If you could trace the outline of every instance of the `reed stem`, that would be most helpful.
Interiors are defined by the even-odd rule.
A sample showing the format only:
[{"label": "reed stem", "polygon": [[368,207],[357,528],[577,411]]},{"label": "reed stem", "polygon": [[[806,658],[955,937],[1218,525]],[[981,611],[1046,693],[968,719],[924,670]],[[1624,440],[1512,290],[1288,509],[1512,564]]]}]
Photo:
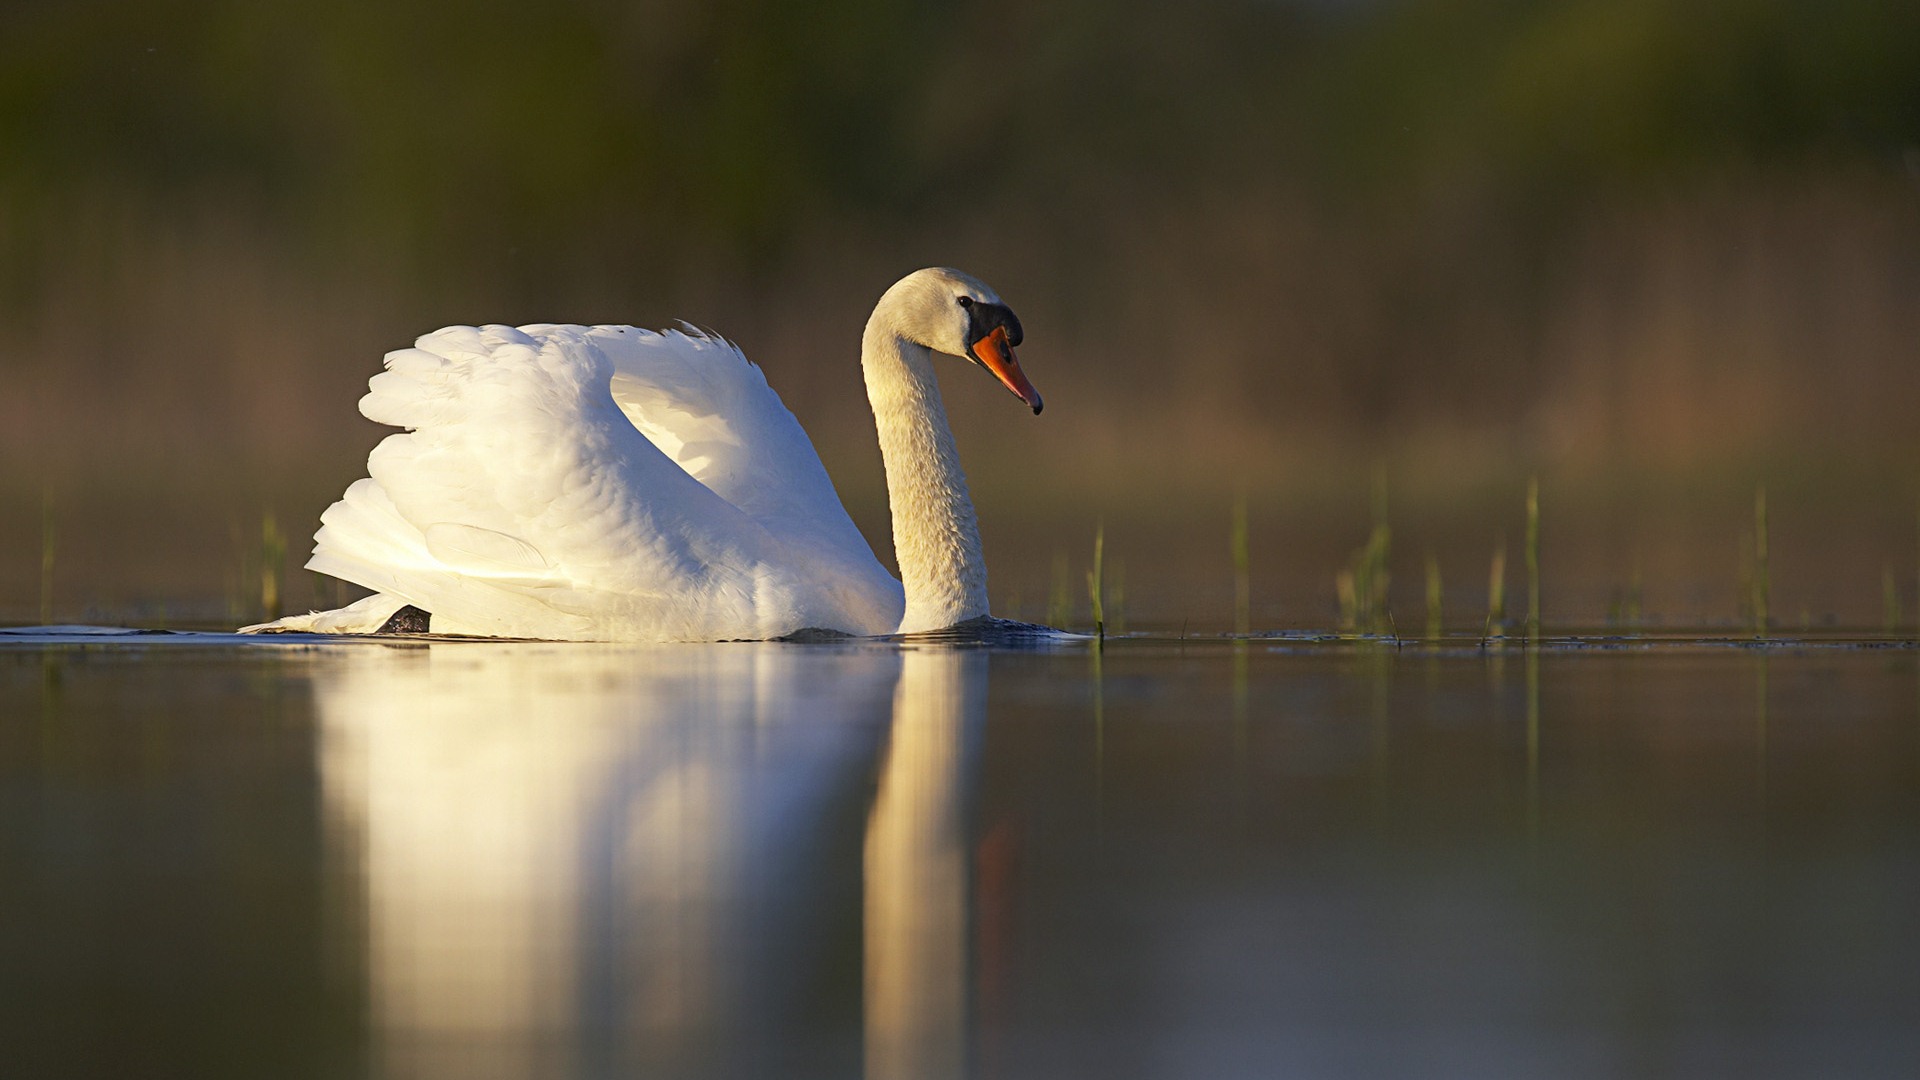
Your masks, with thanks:
[{"label": "reed stem", "polygon": [[1754,507],[1754,565],[1752,583],[1752,607],[1756,637],[1764,637],[1769,626],[1770,579],[1769,564],[1769,520],[1766,490],[1763,485],[1756,489]]},{"label": "reed stem", "polygon": [[1625,611],[1626,624],[1629,631],[1638,631],[1643,617],[1643,609],[1642,596],[1643,592],[1641,564],[1638,554],[1636,554],[1631,575]]},{"label": "reed stem", "polygon": [[1235,602],[1234,627],[1236,635],[1245,636],[1250,633],[1250,548],[1248,536],[1248,514],[1245,494],[1237,496],[1233,507],[1230,537],[1230,547],[1235,573]]},{"label": "reed stem", "polygon": [[1104,588],[1104,521],[1097,524],[1094,541],[1092,567],[1087,574],[1087,580],[1097,641],[1103,642],[1105,633],[1105,619],[1103,598]]},{"label": "reed stem", "polygon": [[1538,479],[1534,477],[1529,479],[1526,502],[1525,559],[1529,590],[1526,635],[1529,642],[1537,642],[1541,628],[1541,595],[1539,571],[1540,536]]},{"label": "reed stem", "polygon": [[1443,592],[1441,576],[1438,560],[1434,554],[1428,553],[1426,560],[1426,636],[1432,640],[1437,640],[1443,636],[1443,617],[1442,604]]},{"label": "reed stem", "polygon": [[51,625],[53,604],[53,578],[55,562],[56,532],[50,491],[43,490],[42,509],[42,533],[39,620],[42,625]]},{"label": "reed stem", "polygon": [[1391,529],[1387,519],[1388,507],[1386,473],[1382,467],[1374,473],[1371,501],[1373,524],[1366,544],[1353,552],[1346,567],[1336,572],[1335,584],[1342,629],[1363,634],[1378,634],[1391,628],[1392,618],[1389,608]]},{"label": "reed stem", "polygon": [[1506,552],[1505,539],[1501,537],[1497,539],[1491,560],[1488,591],[1488,614],[1484,637],[1491,639],[1504,637]]}]

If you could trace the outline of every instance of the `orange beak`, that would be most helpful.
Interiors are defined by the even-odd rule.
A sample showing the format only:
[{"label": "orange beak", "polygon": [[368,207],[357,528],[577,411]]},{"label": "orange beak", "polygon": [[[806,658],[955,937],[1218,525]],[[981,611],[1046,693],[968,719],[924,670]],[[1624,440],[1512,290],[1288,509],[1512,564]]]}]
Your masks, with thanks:
[{"label": "orange beak", "polygon": [[973,357],[995,375],[998,380],[1031,408],[1036,415],[1042,411],[1043,402],[1039,394],[1028,380],[1020,368],[1012,346],[1008,341],[1006,327],[996,327],[989,335],[972,344]]}]

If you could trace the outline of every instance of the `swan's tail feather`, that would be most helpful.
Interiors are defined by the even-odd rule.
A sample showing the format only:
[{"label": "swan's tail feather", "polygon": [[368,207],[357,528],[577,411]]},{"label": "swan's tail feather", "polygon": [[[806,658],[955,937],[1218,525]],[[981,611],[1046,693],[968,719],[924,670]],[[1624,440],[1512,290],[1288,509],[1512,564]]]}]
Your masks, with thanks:
[{"label": "swan's tail feather", "polygon": [[243,627],[237,633],[246,634],[301,632],[339,634],[370,634],[378,632],[406,602],[398,597],[377,593],[339,609],[288,616],[271,622]]},{"label": "swan's tail feather", "polygon": [[490,539],[494,566],[484,565],[477,555],[470,555],[455,569],[431,551],[428,537],[402,516],[380,483],[365,477],[350,486],[344,496],[323,513],[308,569],[362,585],[394,600],[393,605],[372,628],[337,632],[372,632],[404,602],[432,613],[434,632],[523,635],[535,626],[543,636],[577,637],[586,633],[590,620],[556,606],[566,590],[541,590],[533,579],[531,563],[539,554],[505,536],[476,537],[480,530],[460,530],[453,535],[469,548],[481,548],[477,539]]},{"label": "swan's tail feather", "polygon": [[[491,580],[480,573],[460,573],[433,555],[419,529],[406,522],[375,479],[356,481],[343,499],[326,508],[307,569],[368,587],[394,599],[394,609],[407,602],[433,614],[435,631],[463,634],[526,634],[528,626],[542,626],[555,637],[581,633],[587,622],[528,592],[528,578],[523,574]],[[472,564],[467,571],[481,571]]]}]

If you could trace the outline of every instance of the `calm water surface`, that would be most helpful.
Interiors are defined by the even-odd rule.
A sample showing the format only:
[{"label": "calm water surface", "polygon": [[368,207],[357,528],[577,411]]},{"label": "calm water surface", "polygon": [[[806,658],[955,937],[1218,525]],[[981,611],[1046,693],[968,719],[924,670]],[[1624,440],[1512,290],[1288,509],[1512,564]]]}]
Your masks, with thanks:
[{"label": "calm water surface", "polygon": [[1131,641],[1047,651],[756,644],[629,647],[460,642],[292,642],[0,634],[0,1072],[17,1076],[560,1077],[1912,1076],[1920,1073],[1920,668],[1911,649],[1662,647],[1426,651],[1312,644]]}]

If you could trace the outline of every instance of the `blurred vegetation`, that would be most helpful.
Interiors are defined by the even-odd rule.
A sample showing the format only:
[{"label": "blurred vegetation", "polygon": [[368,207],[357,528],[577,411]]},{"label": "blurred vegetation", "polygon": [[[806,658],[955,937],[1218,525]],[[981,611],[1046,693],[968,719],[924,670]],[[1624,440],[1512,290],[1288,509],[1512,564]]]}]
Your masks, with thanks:
[{"label": "blurred vegetation", "polygon": [[14,5],[0,17],[0,111],[14,300],[35,277],[18,234],[58,228],[109,192],[158,203],[235,200],[303,254],[321,258],[360,243],[439,271],[522,244],[526,261],[631,257],[638,243],[681,246],[758,267],[824,216],[922,228],[927,217],[1039,200],[1067,205],[1085,184],[1159,202],[1233,183],[1304,182],[1321,191],[1383,200],[1462,190],[1559,210],[1610,183],[1853,159],[1897,165],[1920,131],[1920,8],[1891,0],[1562,0],[1439,0],[1306,4],[1229,0],[1191,5],[1070,1],[1052,4],[754,0],[647,3],[216,3],[129,1]]},{"label": "blurred vegetation", "polygon": [[1028,366],[1055,408],[1025,425],[982,383],[948,380],[970,468],[1007,514],[1154,497],[1221,507],[1230,492],[1360,491],[1382,461],[1415,499],[1532,473],[1755,469],[1788,458],[1848,463],[1875,485],[1920,457],[1911,411],[1920,388],[1920,5],[1890,0],[1297,0],[1021,4],[763,0],[420,4],[26,0],[0,12],[0,444],[0,484],[13,506],[156,485],[215,510],[215,535],[248,533],[264,507],[304,522],[349,480],[378,433],[350,410],[379,353],[444,322],[570,320],[709,323],[741,341],[808,426],[862,522],[873,529],[881,484],[851,358],[867,306],[895,275],[929,262],[962,265],[997,283],[1029,325]]}]

